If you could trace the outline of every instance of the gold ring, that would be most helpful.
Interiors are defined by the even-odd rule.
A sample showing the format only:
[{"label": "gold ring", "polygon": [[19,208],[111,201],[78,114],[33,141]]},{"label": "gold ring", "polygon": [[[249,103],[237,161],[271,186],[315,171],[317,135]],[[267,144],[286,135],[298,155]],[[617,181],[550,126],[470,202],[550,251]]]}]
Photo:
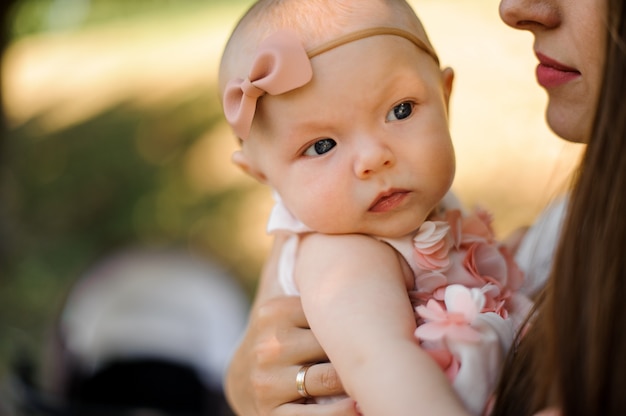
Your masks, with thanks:
[{"label": "gold ring", "polygon": [[296,377],[296,387],[299,394],[304,398],[309,399],[313,397],[307,391],[305,385],[305,380],[306,374],[308,370],[313,364],[308,364],[302,366],[298,371]]}]

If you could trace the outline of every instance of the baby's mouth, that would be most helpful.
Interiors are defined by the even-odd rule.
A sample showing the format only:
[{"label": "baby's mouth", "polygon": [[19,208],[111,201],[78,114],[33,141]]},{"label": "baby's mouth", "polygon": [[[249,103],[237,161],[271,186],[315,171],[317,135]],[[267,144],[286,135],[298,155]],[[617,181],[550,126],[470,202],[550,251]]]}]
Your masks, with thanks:
[{"label": "baby's mouth", "polygon": [[405,199],[408,195],[410,191],[402,190],[391,190],[386,192],[379,195],[378,197],[370,207],[369,210],[371,212],[384,212],[389,211],[399,206]]}]

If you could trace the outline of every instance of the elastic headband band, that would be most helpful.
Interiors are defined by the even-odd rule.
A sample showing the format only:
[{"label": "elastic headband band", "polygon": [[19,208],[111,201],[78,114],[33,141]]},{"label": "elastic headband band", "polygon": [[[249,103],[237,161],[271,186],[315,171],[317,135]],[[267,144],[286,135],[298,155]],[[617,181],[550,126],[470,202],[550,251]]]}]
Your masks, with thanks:
[{"label": "elastic headband band", "polygon": [[240,139],[244,140],[248,137],[255,114],[257,101],[263,94],[278,95],[297,89],[309,83],[312,78],[312,68],[310,60],[315,57],[328,51],[348,43],[373,36],[386,35],[398,36],[408,40],[425,52],[439,65],[439,60],[433,49],[418,37],[407,31],[401,29],[389,27],[374,27],[353,32],[339,37],[307,51],[300,42],[297,33],[291,30],[280,30],[269,36],[259,44],[248,78],[244,79],[234,79],[228,82],[225,89],[223,100],[225,117],[235,133]]},{"label": "elastic headband band", "polygon": [[439,66],[439,58],[432,48],[423,41],[420,38],[409,32],[401,29],[389,27],[375,27],[359,30],[339,37],[339,38],[332,40],[312,49],[307,52],[308,57],[311,58],[348,43],[369,37],[381,35],[389,35],[398,36],[407,39],[432,57]]}]

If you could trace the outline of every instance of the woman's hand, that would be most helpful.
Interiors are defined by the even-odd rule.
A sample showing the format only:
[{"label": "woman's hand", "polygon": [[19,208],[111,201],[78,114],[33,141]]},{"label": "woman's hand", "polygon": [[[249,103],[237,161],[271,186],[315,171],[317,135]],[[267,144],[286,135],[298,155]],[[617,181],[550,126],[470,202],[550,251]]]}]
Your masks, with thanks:
[{"label": "woman's hand", "polygon": [[306,391],[313,397],[343,394],[343,389],[336,373],[308,326],[298,297],[281,296],[258,303],[251,313],[249,325],[244,338],[234,355],[227,373],[226,382],[226,392],[229,402],[237,414],[242,416],[263,415],[357,415],[353,401],[346,399],[330,404],[305,404],[306,400],[296,390],[296,374],[303,365],[310,363],[320,363],[310,367],[306,373],[305,384]]}]

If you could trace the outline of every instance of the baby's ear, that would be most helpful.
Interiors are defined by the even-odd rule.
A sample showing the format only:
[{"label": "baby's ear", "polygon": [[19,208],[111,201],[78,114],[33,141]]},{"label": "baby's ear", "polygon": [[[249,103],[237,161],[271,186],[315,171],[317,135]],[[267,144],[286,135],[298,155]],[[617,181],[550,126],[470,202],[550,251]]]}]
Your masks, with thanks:
[{"label": "baby's ear", "polygon": [[449,102],[452,91],[453,84],[454,80],[454,72],[452,68],[446,67],[441,72],[445,103],[447,108],[449,109]]},{"label": "baby's ear", "polygon": [[243,171],[257,180],[262,183],[265,183],[267,178],[262,172],[255,168],[248,158],[243,151],[239,150],[233,153],[232,158],[233,163],[243,170]]}]

